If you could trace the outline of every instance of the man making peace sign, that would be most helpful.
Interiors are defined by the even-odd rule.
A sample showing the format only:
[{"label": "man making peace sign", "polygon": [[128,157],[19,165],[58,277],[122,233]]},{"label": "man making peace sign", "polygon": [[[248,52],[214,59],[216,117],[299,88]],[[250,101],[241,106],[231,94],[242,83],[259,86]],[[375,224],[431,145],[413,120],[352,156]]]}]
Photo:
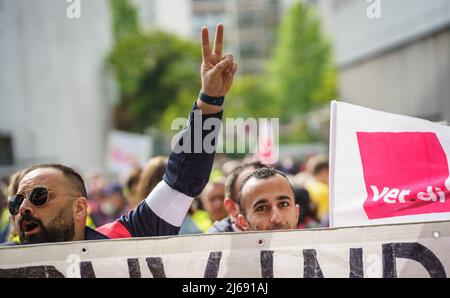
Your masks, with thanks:
[{"label": "man making peace sign", "polygon": [[[86,227],[87,207],[87,196],[83,179],[74,169],[58,164],[40,164],[28,168],[20,182],[17,194],[9,198],[9,208],[14,220],[22,244],[103,239],[116,238],[176,235],[194,197],[200,194],[209,179],[215,153],[203,150],[199,153],[194,153],[194,149],[171,153],[163,180],[155,188],[136,208],[114,222],[94,230]],[[222,55],[223,39],[223,27],[220,23],[216,28],[215,43],[212,51],[210,47],[207,28],[203,27],[201,31],[202,57],[201,75],[202,89],[190,115],[187,127],[182,133],[180,141],[186,140],[184,136],[191,136],[196,120],[192,113],[202,111],[200,128],[207,119],[221,120],[223,114],[222,107],[224,98],[231,86],[237,67],[231,54]],[[211,130],[204,131],[201,133],[203,139]],[[220,127],[216,127],[217,133]]]}]

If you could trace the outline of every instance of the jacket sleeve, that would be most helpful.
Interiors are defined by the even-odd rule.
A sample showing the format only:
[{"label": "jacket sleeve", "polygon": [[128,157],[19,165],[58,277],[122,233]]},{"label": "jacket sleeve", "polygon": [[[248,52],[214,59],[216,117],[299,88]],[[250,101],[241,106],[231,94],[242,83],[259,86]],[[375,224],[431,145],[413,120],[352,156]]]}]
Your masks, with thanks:
[{"label": "jacket sleeve", "polygon": [[163,179],[152,191],[145,200],[140,203],[136,208],[113,223],[100,227],[99,231],[111,238],[144,237],[153,236],[178,235],[181,224],[189,209],[194,197],[198,196],[208,182],[214,160],[215,150],[223,112],[214,114],[202,115],[196,104],[194,104],[186,126],[180,134],[172,149]]}]

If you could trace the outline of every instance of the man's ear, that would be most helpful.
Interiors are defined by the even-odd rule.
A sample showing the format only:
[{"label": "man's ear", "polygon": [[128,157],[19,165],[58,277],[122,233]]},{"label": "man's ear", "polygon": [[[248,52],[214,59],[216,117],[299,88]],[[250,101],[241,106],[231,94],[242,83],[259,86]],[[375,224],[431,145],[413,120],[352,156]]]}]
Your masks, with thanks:
[{"label": "man's ear", "polygon": [[79,220],[85,220],[87,216],[88,210],[88,208],[87,199],[83,197],[79,197],[75,200],[73,208],[74,212],[74,219]]},{"label": "man's ear", "polygon": [[238,207],[236,203],[231,199],[229,198],[225,198],[224,201],[224,206],[225,210],[227,213],[235,218],[237,217],[238,210],[237,207]]},{"label": "man's ear", "polygon": [[299,218],[300,206],[297,204],[295,205],[296,209],[296,222],[298,223]]},{"label": "man's ear", "polygon": [[237,220],[239,224],[242,228],[245,231],[249,231],[250,229],[250,227],[247,220],[246,219],[242,214],[239,214],[237,218]]}]

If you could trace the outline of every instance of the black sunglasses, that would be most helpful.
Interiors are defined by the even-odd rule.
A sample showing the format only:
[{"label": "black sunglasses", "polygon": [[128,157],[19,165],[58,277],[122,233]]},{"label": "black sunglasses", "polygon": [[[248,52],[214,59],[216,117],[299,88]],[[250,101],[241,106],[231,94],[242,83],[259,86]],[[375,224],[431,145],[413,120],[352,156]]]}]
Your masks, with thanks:
[{"label": "black sunglasses", "polygon": [[[49,190],[43,187],[36,187],[29,192],[28,198],[33,205],[39,207],[40,207],[44,206],[47,202],[49,197]],[[14,216],[18,214],[19,213],[19,209],[26,197],[22,194],[15,194],[17,195],[10,196],[8,199],[8,205],[10,213]]]}]

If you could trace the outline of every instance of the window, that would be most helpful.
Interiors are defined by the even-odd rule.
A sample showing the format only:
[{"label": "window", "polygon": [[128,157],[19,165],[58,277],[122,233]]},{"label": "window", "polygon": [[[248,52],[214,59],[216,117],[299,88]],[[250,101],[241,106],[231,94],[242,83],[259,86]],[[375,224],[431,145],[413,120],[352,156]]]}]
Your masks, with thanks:
[{"label": "window", "polygon": [[0,165],[12,165],[14,161],[12,147],[12,139],[10,135],[0,133]]}]

